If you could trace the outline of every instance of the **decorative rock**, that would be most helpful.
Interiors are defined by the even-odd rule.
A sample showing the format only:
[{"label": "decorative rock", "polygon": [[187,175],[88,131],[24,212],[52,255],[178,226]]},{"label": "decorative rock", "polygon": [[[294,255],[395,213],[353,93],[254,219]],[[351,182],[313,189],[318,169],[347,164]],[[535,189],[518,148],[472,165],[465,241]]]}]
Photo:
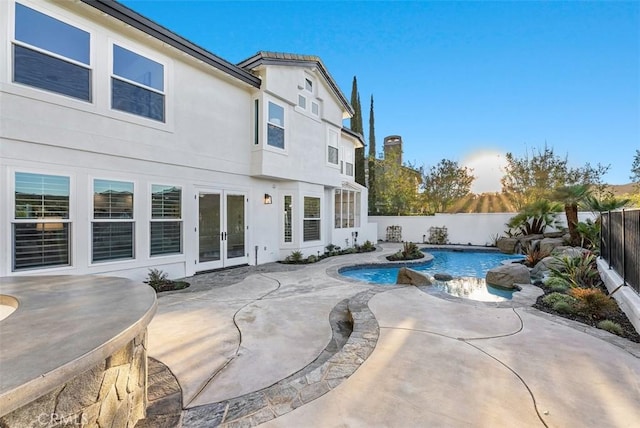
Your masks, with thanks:
[{"label": "decorative rock", "polygon": [[562,264],[558,258],[553,256],[549,256],[544,258],[535,265],[531,272],[531,276],[539,278],[542,277],[553,268],[559,268]]},{"label": "decorative rock", "polygon": [[503,253],[511,254],[515,253],[515,249],[517,244],[518,244],[518,239],[516,238],[500,238],[496,243],[498,249]]},{"label": "decorative rock", "polygon": [[434,279],[440,281],[449,281],[453,279],[453,276],[447,273],[437,273],[434,275]]},{"label": "decorative rock", "polygon": [[529,284],[531,280],[529,270],[526,266],[516,263],[509,265],[504,265],[488,270],[486,277],[486,282],[492,285],[495,285],[507,288],[515,288],[514,285],[520,283],[525,284]]},{"label": "decorative rock", "polygon": [[580,257],[589,252],[589,250],[579,247],[572,247],[568,246],[564,247],[556,247],[551,254],[559,257],[567,257],[571,258]]},{"label": "decorative rock", "polygon": [[558,231],[554,232],[547,232],[543,234],[545,238],[561,238],[564,234],[564,232],[562,231]]},{"label": "decorative rock", "polygon": [[404,267],[399,270],[396,283],[399,284],[403,284],[419,286],[424,285],[431,285],[431,282],[427,276],[414,270]]},{"label": "decorative rock", "polygon": [[57,403],[55,413],[59,415],[68,415],[80,412],[85,408],[95,403],[98,399],[101,385],[103,381],[104,364],[101,364],[71,380],[62,391],[57,398]]},{"label": "decorative rock", "polygon": [[551,254],[554,249],[560,246],[564,245],[565,241],[561,238],[545,238],[540,241],[539,248],[541,253],[547,254]]},{"label": "decorative rock", "polygon": [[531,234],[533,235],[528,235],[521,237],[518,239],[520,243],[521,248],[537,248],[538,245],[540,241],[544,239],[544,235],[538,234]]}]

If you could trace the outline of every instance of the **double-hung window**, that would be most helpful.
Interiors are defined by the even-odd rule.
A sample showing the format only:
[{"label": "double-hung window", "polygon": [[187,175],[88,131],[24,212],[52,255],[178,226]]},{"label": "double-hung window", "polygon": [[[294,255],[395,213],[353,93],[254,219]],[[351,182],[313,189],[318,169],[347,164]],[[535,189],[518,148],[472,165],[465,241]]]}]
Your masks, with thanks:
[{"label": "double-hung window", "polygon": [[91,101],[90,33],[16,2],[15,7],[15,30],[13,48],[13,81],[22,84],[86,101]]},{"label": "double-hung window", "polygon": [[321,205],[320,198],[314,197],[308,197],[304,196],[304,208],[303,231],[303,242],[320,240],[321,236]]},{"label": "double-hung window", "polygon": [[333,130],[328,130],[327,155],[327,159],[328,163],[332,164],[337,166],[339,161],[339,152],[338,145],[339,137],[337,132]]},{"label": "double-hung window", "polygon": [[153,256],[157,255],[178,254],[182,252],[182,196],[181,187],[161,185],[152,185],[151,206],[150,241],[150,254]]},{"label": "double-hung window", "polygon": [[94,179],[93,206],[92,239],[92,262],[134,258],[134,216],[133,207],[134,185],[130,182],[113,181]]},{"label": "double-hung window", "polygon": [[141,116],[161,122],[165,122],[165,95],[164,66],[159,63],[115,44],[113,44],[113,66],[111,82],[111,101],[113,109]]},{"label": "double-hung window", "polygon": [[270,101],[268,103],[268,122],[267,143],[269,146],[276,147],[281,149],[285,148],[285,116],[283,107]]},{"label": "double-hung window", "polygon": [[71,244],[70,239],[71,234],[70,207],[70,178],[66,176],[50,175],[16,172],[14,200],[15,204],[14,218],[12,226],[13,242],[13,258],[12,271],[70,265]]}]

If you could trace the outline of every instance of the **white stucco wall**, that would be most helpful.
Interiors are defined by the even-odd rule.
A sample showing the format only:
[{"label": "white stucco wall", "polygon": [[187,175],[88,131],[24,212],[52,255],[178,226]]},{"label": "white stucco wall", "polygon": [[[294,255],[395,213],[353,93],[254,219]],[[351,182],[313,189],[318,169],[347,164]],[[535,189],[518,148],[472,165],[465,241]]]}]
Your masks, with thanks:
[{"label": "white stucco wall", "polygon": [[[86,102],[12,82],[9,50],[13,23],[13,1],[0,2],[0,34],[7,35],[7,43],[0,43],[0,183],[0,275],[83,274],[110,274],[142,280],[150,267],[160,268],[173,277],[192,275],[198,268],[198,192],[234,192],[246,195],[247,233],[244,262],[251,264],[281,260],[296,248],[313,255],[341,236],[334,236],[332,190],[352,178],[340,175],[339,167],[327,163],[327,128],[340,132],[343,109],[316,70],[291,67],[272,67],[262,92],[81,3],[24,0],[24,4],[91,33],[92,101]],[[67,266],[12,272],[13,181],[16,172],[70,176],[71,265]],[[96,178],[134,182],[135,259],[91,263],[92,182]],[[110,80],[112,43],[117,43],[164,65],[166,119],[164,123],[110,109]],[[149,256],[150,189],[152,184],[175,185],[182,189],[183,250],[181,254],[153,257]],[[261,147],[254,144],[254,99],[260,99],[263,115],[267,99],[287,100],[287,150],[285,154],[263,149],[266,118],[259,124]],[[302,242],[303,196],[320,196],[323,211],[321,240],[313,242]],[[306,72],[317,77],[314,81],[318,99],[322,101],[320,120],[296,110],[298,87]],[[294,196],[294,243],[283,243],[282,197],[285,193]],[[260,153],[259,161],[270,170],[270,178],[251,175],[256,161],[256,152]],[[367,222],[365,202],[361,230],[373,241],[376,234]],[[273,204],[264,204],[264,194],[272,195]]]},{"label": "white stucco wall", "polygon": [[[491,213],[469,214],[437,214],[433,216],[369,216],[369,221],[377,224],[377,235],[379,240],[386,240],[386,227],[394,225],[402,225],[402,240],[422,243],[429,239],[429,227],[447,227],[449,242],[453,244],[490,245],[495,235],[502,236],[507,229],[506,224],[515,214],[511,213]],[[578,220],[583,221],[588,218],[593,219],[594,215],[589,212],[580,212]],[[562,224],[566,226],[566,219],[563,212],[557,215]]]}]

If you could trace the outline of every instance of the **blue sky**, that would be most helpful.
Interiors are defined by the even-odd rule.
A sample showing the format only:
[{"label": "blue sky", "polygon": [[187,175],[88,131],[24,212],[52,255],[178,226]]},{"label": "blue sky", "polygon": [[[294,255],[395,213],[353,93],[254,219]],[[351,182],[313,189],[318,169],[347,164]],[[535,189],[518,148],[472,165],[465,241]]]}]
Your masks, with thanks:
[{"label": "blue sky", "polygon": [[365,130],[368,135],[369,100],[372,93],[375,101],[375,127],[378,153],[385,135],[400,134],[404,141],[404,160],[428,167],[445,158],[476,168],[476,191],[496,191],[500,161],[507,151],[519,156],[546,144],[561,156],[567,155],[572,166],[601,163],[612,165],[604,180],[613,184],[628,183],[634,152],[640,148],[640,2],[536,2],[306,1],[290,2],[127,0],[122,3],[234,64],[261,50],[319,55],[346,96],[350,97],[352,77],[357,75]]}]

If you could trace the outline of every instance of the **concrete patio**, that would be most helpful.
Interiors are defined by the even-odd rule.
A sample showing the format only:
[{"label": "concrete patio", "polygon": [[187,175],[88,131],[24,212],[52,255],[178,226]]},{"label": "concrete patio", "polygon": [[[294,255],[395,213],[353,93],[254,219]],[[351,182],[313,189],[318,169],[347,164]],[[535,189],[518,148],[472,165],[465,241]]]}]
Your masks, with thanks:
[{"label": "concrete patio", "polygon": [[[427,293],[415,287],[382,287],[341,278],[337,273],[338,266],[379,262],[399,246],[388,244],[374,253],[333,257],[311,265],[299,266],[273,264],[199,275],[189,279],[192,286],[186,290],[160,294],[157,314],[149,327],[149,355],[167,365],[180,385],[183,411],[171,417],[156,419],[153,426],[209,427],[218,425],[284,427],[547,426],[633,427],[640,421],[640,345],[595,329],[544,314],[528,306],[487,304]],[[329,319],[331,310],[346,299],[353,315],[354,332],[342,349],[325,361],[316,360],[332,339],[333,331]]]}]

